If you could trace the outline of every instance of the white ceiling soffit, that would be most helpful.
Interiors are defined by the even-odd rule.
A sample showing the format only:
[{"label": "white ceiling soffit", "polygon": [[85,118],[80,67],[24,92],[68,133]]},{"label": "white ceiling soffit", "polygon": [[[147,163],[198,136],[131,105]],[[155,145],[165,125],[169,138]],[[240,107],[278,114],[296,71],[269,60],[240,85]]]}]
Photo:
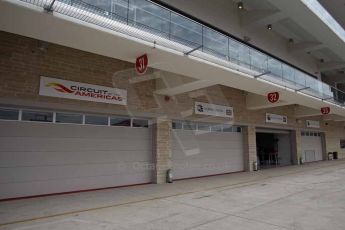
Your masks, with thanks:
[{"label": "white ceiling soffit", "polygon": [[[318,51],[324,47],[324,45],[323,44],[319,42],[309,41],[301,41],[303,42],[295,43],[289,43],[288,46],[290,52],[298,53],[305,52],[313,52],[313,54],[315,57],[315,52],[313,51]],[[316,56],[318,59],[322,58],[322,54],[321,56]]]},{"label": "white ceiling soffit", "polygon": [[147,53],[150,59],[150,65],[151,67],[201,80],[211,80],[219,84],[265,96],[269,92],[274,92],[279,91],[281,99],[292,104],[298,104],[310,107],[318,110],[324,106],[330,106],[333,114],[345,116],[345,110],[341,106],[332,104],[310,96],[307,96],[301,92],[297,93],[292,90],[260,79],[256,79],[251,76],[218,64],[203,60],[197,57],[187,56],[182,53],[166,48],[159,46],[153,49],[153,44],[114,31],[90,24],[59,14],[50,14],[42,12],[42,9],[35,7],[18,6],[19,1],[0,1],[0,30],[22,35],[81,50],[130,62],[134,62],[136,58],[143,53]]},{"label": "white ceiling soffit", "polygon": [[172,87],[156,90],[155,93],[158,94],[172,96],[185,93],[204,88],[212,86],[217,84],[216,82],[208,80],[198,80],[196,81],[187,83]]},{"label": "white ceiling soffit", "polygon": [[335,34],[337,34],[340,39],[344,42],[345,42],[345,30],[333,17],[319,2],[319,0],[301,0],[308,8],[326,24]]},{"label": "white ceiling soffit", "polygon": [[274,25],[274,29],[276,30],[280,27],[279,26],[283,27],[292,34],[287,34],[286,38],[291,38],[295,39],[296,42],[311,41],[312,41],[316,42],[317,40],[314,36],[307,31],[303,29],[300,25],[290,18],[286,18],[282,20],[276,25]]},{"label": "white ceiling soffit", "polygon": [[290,16],[291,20],[295,21],[298,25],[314,37],[317,38],[318,42],[322,43],[331,50],[339,57],[345,62],[345,44],[343,40],[326,24],[314,13],[300,0],[267,0],[281,11]]},{"label": "white ceiling soffit", "polygon": [[294,111],[295,109],[294,113],[296,118],[300,118],[309,117],[319,116],[321,111],[316,109],[298,105],[299,106],[295,106]]}]

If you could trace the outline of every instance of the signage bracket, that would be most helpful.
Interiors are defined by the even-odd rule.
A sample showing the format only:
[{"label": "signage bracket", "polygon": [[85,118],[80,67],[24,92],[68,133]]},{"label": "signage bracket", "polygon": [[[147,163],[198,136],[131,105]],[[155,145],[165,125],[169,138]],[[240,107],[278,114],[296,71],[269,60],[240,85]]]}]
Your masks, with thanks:
[{"label": "signage bracket", "polygon": [[267,71],[267,72],[262,73],[254,76],[255,79],[259,78],[263,76],[271,73],[271,71]]},{"label": "signage bracket", "polygon": [[53,6],[56,0],[54,0],[48,5],[44,6],[44,10],[47,12],[53,12]]},{"label": "signage bracket", "polygon": [[302,88],[295,90],[295,92],[299,92],[305,90],[310,89],[310,87],[306,87]]},{"label": "signage bracket", "polygon": [[197,50],[198,50],[203,47],[203,45],[199,45],[201,46],[196,47],[191,50],[184,53],[184,54],[188,56],[188,55]]},{"label": "signage bracket", "polygon": [[331,99],[333,99],[333,97],[329,97],[327,98],[323,98],[322,101],[327,101]]}]

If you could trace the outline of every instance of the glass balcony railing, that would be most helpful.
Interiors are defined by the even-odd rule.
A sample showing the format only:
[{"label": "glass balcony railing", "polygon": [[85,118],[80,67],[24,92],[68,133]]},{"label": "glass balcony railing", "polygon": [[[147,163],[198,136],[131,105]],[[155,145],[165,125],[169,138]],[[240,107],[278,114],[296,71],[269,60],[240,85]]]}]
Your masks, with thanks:
[{"label": "glass balcony railing", "polygon": [[48,11],[57,12],[90,23],[135,37],[173,50],[177,50],[207,61],[216,64],[252,75],[258,79],[266,81],[288,89],[293,90],[297,93],[305,94],[340,106],[344,106],[345,98],[345,93],[293,67],[221,33],[177,13],[147,0],[20,0],[20,1],[33,4],[44,8]]}]

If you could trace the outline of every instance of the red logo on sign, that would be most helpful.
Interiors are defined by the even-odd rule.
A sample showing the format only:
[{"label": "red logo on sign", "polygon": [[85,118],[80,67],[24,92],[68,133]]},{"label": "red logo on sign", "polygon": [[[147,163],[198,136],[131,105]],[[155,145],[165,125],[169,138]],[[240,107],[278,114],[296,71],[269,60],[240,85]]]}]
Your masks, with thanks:
[{"label": "red logo on sign", "polygon": [[274,103],[278,101],[279,99],[279,92],[272,92],[267,94],[267,98],[269,102]]},{"label": "red logo on sign", "polygon": [[53,87],[56,90],[63,93],[73,93],[74,91],[68,88],[61,84],[57,83],[53,83],[55,82],[51,83],[50,83],[45,86],[49,87]]},{"label": "red logo on sign", "polygon": [[321,113],[325,115],[330,113],[330,107],[325,107],[321,108]]},{"label": "red logo on sign", "polygon": [[145,72],[147,71],[148,65],[148,59],[147,54],[145,54],[141,56],[136,59],[136,63],[135,65],[137,73],[141,75],[146,73]]}]

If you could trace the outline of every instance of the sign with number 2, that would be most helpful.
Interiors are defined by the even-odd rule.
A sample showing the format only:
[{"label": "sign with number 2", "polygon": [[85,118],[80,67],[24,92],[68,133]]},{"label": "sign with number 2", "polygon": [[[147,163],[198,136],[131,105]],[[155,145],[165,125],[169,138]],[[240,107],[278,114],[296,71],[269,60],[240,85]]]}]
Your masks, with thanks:
[{"label": "sign with number 2", "polygon": [[279,99],[279,92],[272,92],[267,94],[267,98],[269,102],[274,103],[278,101]]}]

